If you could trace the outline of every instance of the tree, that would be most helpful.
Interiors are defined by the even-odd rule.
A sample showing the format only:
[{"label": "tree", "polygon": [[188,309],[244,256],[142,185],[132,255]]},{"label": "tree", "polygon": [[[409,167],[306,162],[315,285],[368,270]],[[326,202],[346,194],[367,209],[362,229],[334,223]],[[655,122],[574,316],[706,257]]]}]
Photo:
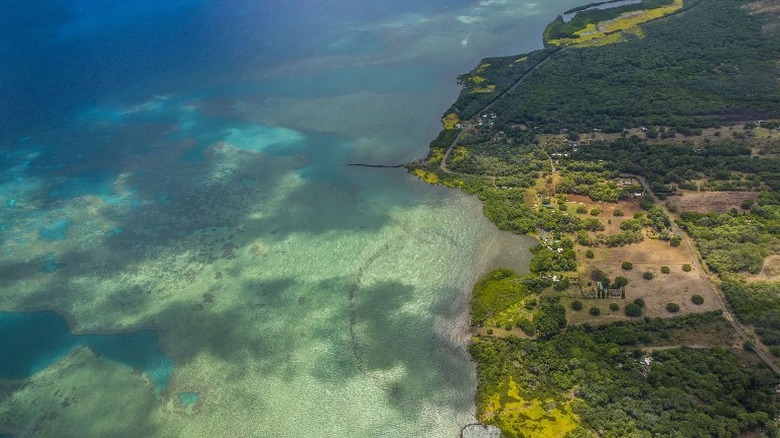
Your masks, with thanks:
[{"label": "tree", "polygon": [[682,266],[682,270],[685,272],[691,272],[692,268],[690,264],[685,264]]},{"label": "tree", "polygon": [[639,298],[636,298],[633,303],[637,305],[641,308],[643,308],[645,307],[645,303],[643,299]]},{"label": "tree", "polygon": [[700,295],[696,294],[691,297],[691,300],[694,304],[699,305],[703,304],[704,300],[704,298]]},{"label": "tree", "polygon": [[590,277],[593,281],[600,282],[605,285],[609,284],[609,278],[606,273],[602,271],[597,269],[598,270],[593,270],[590,275]]},{"label": "tree", "polygon": [[590,259],[594,258],[594,254],[593,250],[590,250],[590,249],[585,252],[585,257],[589,259]]},{"label": "tree", "polygon": [[613,211],[613,215],[616,217],[619,217],[624,216],[624,212],[620,209],[616,209]]},{"label": "tree", "polygon": [[590,211],[590,215],[594,216],[598,216],[600,214],[600,210],[597,208],[595,208]]},{"label": "tree", "polygon": [[632,317],[637,317],[641,316],[642,310],[640,306],[635,303],[631,303],[627,305],[626,304],[624,311],[627,316]]},{"label": "tree", "polygon": [[600,310],[599,308],[594,306],[595,307],[591,307],[589,310],[590,315],[595,316],[599,316],[600,314]]},{"label": "tree", "polygon": [[662,266],[661,268],[661,272],[664,274],[669,274],[670,272],[670,268],[667,266]]},{"label": "tree", "polygon": [[666,310],[670,313],[675,313],[679,312],[680,308],[679,305],[678,305],[674,303],[668,303],[666,306]]},{"label": "tree", "polygon": [[628,283],[629,281],[626,277],[620,276],[619,276],[615,278],[614,285],[615,288],[621,288],[625,287]]},{"label": "tree", "polygon": [[614,312],[615,311],[619,310],[619,306],[620,307],[617,303],[610,303],[609,306],[610,310]]},{"label": "tree", "polygon": [[651,280],[654,278],[654,274],[651,272],[647,271],[642,274],[642,275],[645,280]]},{"label": "tree", "polygon": [[571,308],[576,311],[578,311],[582,310],[583,306],[582,302],[576,300],[571,303]]},{"label": "tree", "polygon": [[673,236],[675,237],[671,237],[669,241],[670,242],[670,246],[675,247],[679,247],[682,241],[682,238],[678,236]]},{"label": "tree", "polygon": [[624,270],[628,270],[626,271],[633,269],[633,265],[631,262],[625,261],[623,263],[622,261],[621,268]]}]

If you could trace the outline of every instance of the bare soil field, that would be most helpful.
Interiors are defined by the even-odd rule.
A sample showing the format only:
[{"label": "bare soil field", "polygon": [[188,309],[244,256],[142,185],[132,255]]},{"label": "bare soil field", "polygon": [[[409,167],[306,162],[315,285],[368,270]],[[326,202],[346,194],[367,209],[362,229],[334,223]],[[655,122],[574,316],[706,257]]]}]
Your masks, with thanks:
[{"label": "bare soil field", "polygon": [[[642,316],[665,317],[715,310],[719,308],[707,285],[707,280],[695,268],[690,272],[683,272],[682,267],[686,264],[695,265],[683,247],[671,247],[669,243],[653,238],[648,230],[644,230],[646,239],[641,243],[611,248],[604,246],[590,248],[576,245],[578,267],[577,272],[582,290],[587,292],[596,286],[589,276],[594,269],[604,271],[612,281],[618,276],[629,278],[625,299],[592,299],[582,297],[578,288],[572,286],[562,302],[567,309],[567,316],[571,324],[593,323],[597,324],[629,319],[624,313],[625,305],[640,297],[647,304]],[[639,205],[639,199],[624,200],[618,203],[597,203],[584,196],[567,195],[569,211],[572,215],[578,205],[584,205],[589,213],[581,217],[592,217],[589,212],[596,207],[601,211],[597,217],[605,226],[604,234],[609,235],[621,232],[620,223],[633,217],[636,212],[646,213]],[[570,303],[575,299],[583,302],[583,311],[571,311]],[[680,311],[674,314],[667,312],[665,306],[669,303],[680,305]],[[690,297],[695,294],[701,295],[705,302],[700,305],[693,304]],[[622,269],[621,264],[625,261],[631,262],[634,269],[627,271]],[[590,307],[599,307],[600,315],[595,317],[589,314]],[[646,280],[641,276],[645,271],[655,274],[652,280]],[[621,306],[617,311],[611,311],[609,307],[612,302]],[[584,253],[589,249],[594,252],[594,258],[588,259]],[[670,274],[662,274],[661,266],[669,266]],[[621,209],[625,215],[617,217],[613,215],[616,209]]]},{"label": "bare soil field", "polygon": [[681,196],[668,197],[668,201],[676,205],[680,211],[693,211],[703,213],[715,212],[724,213],[731,211],[732,208],[736,208],[741,211],[740,205],[747,200],[757,201],[759,196],[759,192],[730,192],[718,191],[706,192],[684,191]]},{"label": "bare soil field", "polygon": [[[626,277],[630,282],[625,288],[626,300],[581,299],[585,308],[596,306],[600,308],[602,315],[595,318],[589,317],[582,321],[603,322],[620,319],[627,319],[623,313],[623,307],[637,298],[643,299],[646,304],[644,315],[654,317],[665,317],[714,310],[718,307],[701,273],[694,268],[691,272],[683,272],[682,265],[692,263],[683,247],[672,248],[668,243],[653,239],[646,239],[642,243],[613,248],[602,247],[594,248],[594,259],[586,259],[585,254],[586,248],[578,247],[578,271],[583,290],[588,291],[595,284],[590,278],[590,273],[597,269],[603,271],[613,280],[618,276]],[[680,306],[680,311],[674,315],[665,309],[666,303],[674,303]],[[696,293],[704,298],[704,303],[700,305],[693,304],[690,297]],[[633,269],[628,271],[621,269],[623,260],[633,263]],[[608,305],[614,301],[622,307],[616,312],[610,312]],[[648,280],[641,277],[644,272],[654,273],[654,279]],[[661,266],[669,266],[670,274],[662,274]],[[588,283],[593,283],[589,288]]]}]

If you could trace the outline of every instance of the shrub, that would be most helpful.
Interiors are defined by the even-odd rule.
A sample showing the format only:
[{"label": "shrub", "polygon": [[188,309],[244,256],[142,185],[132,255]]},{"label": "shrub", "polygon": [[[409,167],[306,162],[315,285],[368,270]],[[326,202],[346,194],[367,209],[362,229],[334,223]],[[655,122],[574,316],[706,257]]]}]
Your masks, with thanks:
[{"label": "shrub", "polygon": [[615,288],[621,288],[627,285],[629,281],[626,277],[619,276],[615,278],[614,285]]},{"label": "shrub", "polygon": [[624,216],[624,212],[620,209],[616,209],[613,211],[613,215],[616,217],[619,217]]},{"label": "shrub", "polygon": [[643,308],[645,307],[645,303],[643,299],[639,298],[636,298],[633,303],[637,305],[641,308]]},{"label": "shrub", "polygon": [[669,243],[670,241],[670,246],[675,247],[679,247],[682,241],[682,238],[678,236],[673,236],[675,237],[670,238]]},{"label": "shrub", "polygon": [[651,280],[654,278],[654,274],[651,272],[647,271],[642,274],[643,278],[647,280]]},{"label": "shrub", "polygon": [[490,329],[487,329],[486,333],[489,335],[493,335],[494,333],[493,329],[492,328],[488,328]]},{"label": "shrub", "polygon": [[576,311],[578,311],[582,310],[583,306],[582,302],[576,300],[571,303],[571,308]]},{"label": "shrub", "polygon": [[598,216],[600,214],[600,210],[597,208],[595,208],[590,211],[590,215],[594,216]]},{"label": "shrub", "polygon": [[694,304],[699,305],[703,304],[704,300],[704,298],[700,295],[696,294],[691,297],[691,300]]},{"label": "shrub", "polygon": [[674,303],[668,303],[666,306],[666,310],[670,313],[675,313],[679,312],[680,308],[679,305],[678,305]]},{"label": "shrub", "polygon": [[640,316],[642,311],[642,307],[641,307],[635,303],[631,303],[627,305],[626,304],[624,311],[627,316],[632,317],[638,317]]},{"label": "shrub", "polygon": [[629,270],[633,269],[633,264],[630,262],[624,261],[623,263],[622,261],[621,268],[624,270]]},{"label": "shrub", "polygon": [[580,214],[584,214],[587,213],[588,210],[586,209],[588,208],[583,205],[581,205],[576,208],[576,213]]},{"label": "shrub", "polygon": [[685,264],[682,266],[682,270],[685,272],[691,272],[692,268],[690,264]]},{"label": "shrub", "polygon": [[669,274],[670,272],[670,268],[667,266],[662,266],[661,268],[661,272],[664,274]]},{"label": "shrub", "polygon": [[589,310],[590,315],[596,316],[600,315],[600,309],[597,307],[591,307]]},{"label": "shrub", "polygon": [[611,311],[615,311],[619,310],[619,306],[620,307],[617,303],[611,303],[610,302],[609,307]]},{"label": "shrub", "polygon": [[590,249],[585,252],[585,257],[589,259],[590,259],[594,258],[594,254],[593,250],[590,250]]}]

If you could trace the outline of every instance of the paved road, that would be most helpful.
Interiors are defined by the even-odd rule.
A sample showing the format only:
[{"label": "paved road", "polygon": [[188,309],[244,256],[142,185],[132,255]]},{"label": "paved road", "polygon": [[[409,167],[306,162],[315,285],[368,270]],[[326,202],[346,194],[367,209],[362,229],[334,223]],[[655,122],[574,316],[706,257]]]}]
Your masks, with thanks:
[{"label": "paved road", "polygon": [[693,262],[694,266],[712,294],[716,298],[718,306],[722,310],[724,318],[730,323],[739,337],[744,342],[751,342],[754,346],[753,350],[757,355],[776,375],[780,376],[780,367],[773,361],[773,356],[766,346],[743,325],[740,323],[727,304],[719,288],[716,287],[712,280],[713,275],[702,261],[700,254],[687,234],[682,230],[678,226],[670,213],[660,201],[652,190],[647,180],[642,176],[631,174],[621,174],[620,177],[633,178],[639,180],[647,193],[658,206],[663,209],[664,213],[670,218],[672,231],[682,238],[684,246]]}]

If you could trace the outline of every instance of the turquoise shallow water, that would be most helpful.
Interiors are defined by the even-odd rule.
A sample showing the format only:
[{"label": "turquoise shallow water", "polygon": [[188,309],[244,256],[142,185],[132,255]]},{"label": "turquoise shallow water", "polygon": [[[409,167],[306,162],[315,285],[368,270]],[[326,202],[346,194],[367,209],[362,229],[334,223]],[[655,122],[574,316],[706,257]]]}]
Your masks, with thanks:
[{"label": "turquoise shallow water", "polygon": [[[0,44],[9,61],[0,68],[0,81],[19,91],[5,95],[15,111],[2,107],[0,187],[0,283],[5,311],[49,308],[70,316],[78,333],[118,332],[122,335],[71,335],[62,319],[48,319],[33,330],[19,321],[20,335],[0,340],[21,350],[4,364],[28,383],[0,398],[0,413],[18,436],[78,436],[87,424],[104,436],[454,437],[473,418],[474,372],[465,350],[468,291],[479,274],[499,263],[526,270],[531,240],[498,232],[482,215],[477,201],[447,188],[428,186],[400,171],[346,167],[354,161],[394,163],[420,158],[439,128],[438,119],[457,94],[456,75],[472,68],[485,54],[501,55],[538,47],[545,23],[577,2],[484,1],[238,2],[131,2],[116,6],[42,1],[18,9]],[[87,345],[117,367],[97,383],[83,378],[67,355],[77,345]],[[59,389],[58,385],[108,399],[62,408],[31,402]],[[143,370],[161,390],[149,398],[143,376],[127,375],[132,367]],[[158,337],[140,327],[158,327]],[[36,434],[23,426],[39,424]]]},{"label": "turquoise shallow water", "polygon": [[107,359],[119,362],[127,366],[140,369],[150,377],[154,383],[157,391],[164,391],[174,370],[174,361],[159,350],[157,333],[150,331],[141,331],[129,333],[76,335],[71,332],[64,318],[53,312],[0,312],[0,351],[4,352],[0,358],[0,377],[10,379],[23,379],[50,366],[63,358],[77,348],[88,347],[97,354]]}]

